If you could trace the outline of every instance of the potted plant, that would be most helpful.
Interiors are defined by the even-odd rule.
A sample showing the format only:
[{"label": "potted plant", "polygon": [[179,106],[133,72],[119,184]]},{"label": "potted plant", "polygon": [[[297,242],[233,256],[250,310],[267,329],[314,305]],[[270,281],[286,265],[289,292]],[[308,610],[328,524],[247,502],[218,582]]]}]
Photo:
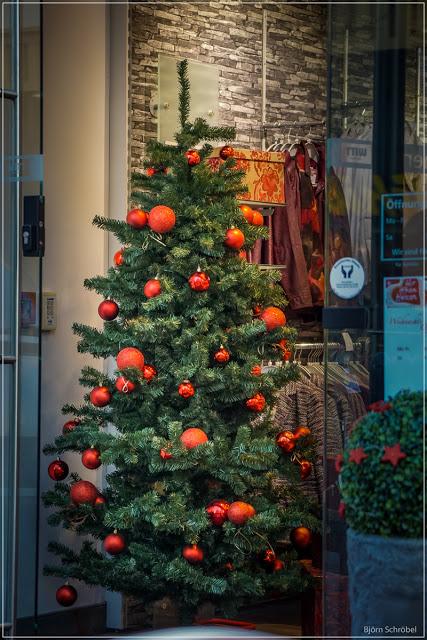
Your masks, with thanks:
[{"label": "potted plant", "polygon": [[353,636],[424,636],[423,621],[423,421],[423,393],[402,391],[388,402],[379,401],[370,406],[371,411],[357,423],[350,434],[344,454],[337,459],[337,468],[340,472],[339,481],[342,501],[340,508],[349,526],[347,538],[349,589]]}]

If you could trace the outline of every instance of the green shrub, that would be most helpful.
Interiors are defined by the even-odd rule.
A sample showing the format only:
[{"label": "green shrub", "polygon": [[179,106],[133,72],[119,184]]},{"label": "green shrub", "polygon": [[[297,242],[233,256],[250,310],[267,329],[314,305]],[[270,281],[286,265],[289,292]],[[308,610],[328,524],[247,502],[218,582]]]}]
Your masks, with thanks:
[{"label": "green shrub", "polygon": [[[423,536],[423,413],[423,393],[402,391],[386,404],[376,403],[376,407],[358,422],[351,433],[343,458],[339,483],[343,502],[345,503],[345,515],[348,525],[357,532],[384,536],[388,537],[419,538]],[[392,446],[400,442],[400,448],[406,455],[396,466],[386,461],[382,461],[386,446]],[[349,460],[351,450],[362,447],[367,456],[359,464]]]}]

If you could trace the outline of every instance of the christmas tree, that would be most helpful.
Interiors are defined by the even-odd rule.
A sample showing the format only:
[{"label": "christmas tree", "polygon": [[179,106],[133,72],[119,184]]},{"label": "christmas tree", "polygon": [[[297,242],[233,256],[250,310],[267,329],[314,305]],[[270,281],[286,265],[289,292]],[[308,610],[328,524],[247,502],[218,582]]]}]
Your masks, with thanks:
[{"label": "christmas tree", "polygon": [[231,146],[221,147],[221,160],[214,169],[206,160],[213,148],[207,143],[234,139],[235,129],[209,126],[202,118],[189,122],[190,94],[186,60],[178,63],[180,128],[175,146],[149,142],[145,172],[135,175],[132,198],[136,207],[128,213],[126,222],[96,216],[93,224],[116,235],[123,245],[107,274],[89,279],[83,284],[103,297],[98,313],[105,321],[103,331],[76,323],[73,330],[80,336],[79,350],[100,358],[114,358],[114,375],[109,376],[92,367],[84,367],[79,383],[90,390],[81,406],[64,406],[63,413],[73,416],[53,445],[45,447],[46,454],[81,451],[83,464],[90,469],[112,464],[114,470],[107,475],[107,488],[102,492],[73,473],[66,483],[69,467],[59,458],[49,465],[49,474],[57,483],[44,496],[45,505],[56,508],[49,516],[49,523],[72,529],[87,537],[79,552],[54,542],[48,546],[61,562],[45,568],[45,574],[64,577],[68,582],[56,592],[58,601],[65,605],[74,604],[78,591],[69,581],[77,580],[141,598],[148,605],[168,595],[179,607],[183,621],[193,618],[201,602],[211,602],[218,613],[231,615],[239,605],[273,592],[301,591],[305,584],[295,547],[306,545],[318,523],[300,489],[299,480],[310,472],[309,430],[286,424],[280,434],[273,421],[274,392],[298,376],[296,366],[291,361],[262,373],[261,359],[276,360],[293,348],[294,332],[286,326],[284,290],[277,284],[281,273],[263,270],[247,262],[242,252],[268,234],[249,207],[239,207],[236,196],[244,191],[244,172],[237,170]]}]

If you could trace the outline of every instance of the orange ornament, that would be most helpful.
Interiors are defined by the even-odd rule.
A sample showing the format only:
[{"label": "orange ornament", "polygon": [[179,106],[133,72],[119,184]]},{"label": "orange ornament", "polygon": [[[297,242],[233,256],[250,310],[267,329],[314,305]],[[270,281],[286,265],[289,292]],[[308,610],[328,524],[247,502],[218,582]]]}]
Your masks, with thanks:
[{"label": "orange ornament", "polygon": [[214,354],[214,357],[215,361],[222,364],[228,362],[230,358],[230,352],[221,345],[220,349]]},{"label": "orange ornament", "polygon": [[187,159],[189,166],[195,166],[199,164],[201,160],[200,156],[197,150],[193,149],[191,149],[186,152],[185,151],[185,156]]},{"label": "orange ornament", "polygon": [[226,160],[229,158],[234,156],[234,149],[230,145],[226,145],[221,148],[219,153],[220,157],[222,160]]},{"label": "orange ornament", "polygon": [[256,393],[253,397],[249,398],[246,402],[246,407],[250,410],[256,412],[260,412],[264,409],[266,404],[266,400],[262,393]]},{"label": "orange ornament", "polygon": [[134,368],[138,369],[142,371],[144,366],[144,356],[140,350],[136,348],[132,347],[127,347],[120,350],[116,358],[117,368],[120,369],[130,368]]},{"label": "orange ornament", "polygon": [[146,364],[148,365],[144,365],[143,372],[143,376],[149,383],[157,374],[157,370],[151,365]]},{"label": "orange ornament", "polygon": [[126,220],[127,224],[136,229],[141,229],[147,224],[148,220],[148,214],[144,211],[138,208],[130,210],[127,214]]},{"label": "orange ornament", "polygon": [[267,331],[271,331],[286,324],[286,317],[282,310],[273,306],[265,308],[260,315],[260,319],[264,321]]},{"label": "orange ornament", "polygon": [[148,298],[156,297],[156,296],[160,294],[162,290],[160,281],[156,278],[147,281],[144,287],[144,295]]},{"label": "orange ornament", "polygon": [[264,220],[262,215],[259,211],[255,210],[253,210],[252,223],[255,226],[261,226],[264,224]]},{"label": "orange ornament", "polygon": [[290,534],[290,539],[293,545],[299,550],[304,549],[309,546],[312,540],[312,533],[307,527],[301,526],[293,529]]},{"label": "orange ornament", "polygon": [[247,222],[251,224],[253,220],[253,216],[254,212],[252,208],[245,204],[242,204],[238,206],[241,210]]},{"label": "orange ornament", "polygon": [[191,564],[197,564],[203,561],[204,555],[203,551],[198,545],[195,544],[191,545],[187,545],[183,547],[182,554],[183,558],[187,560]]},{"label": "orange ornament", "polygon": [[119,376],[116,381],[115,386],[118,391],[125,394],[130,393],[135,390],[136,386],[133,382],[129,380],[122,376]]},{"label": "orange ornament", "polygon": [[293,434],[295,438],[305,437],[311,434],[311,430],[307,427],[303,426],[299,426],[294,430]]},{"label": "orange ornament", "polygon": [[260,365],[254,365],[251,370],[251,374],[255,376],[260,376],[262,373],[262,369]]},{"label": "orange ornament", "polygon": [[237,228],[233,227],[228,229],[225,235],[224,244],[228,247],[237,250],[241,249],[245,241],[245,237],[243,233]]},{"label": "orange ornament", "polygon": [[312,463],[306,460],[302,460],[300,463],[300,476],[302,480],[304,480],[309,477],[312,471]]},{"label": "orange ornament", "polygon": [[106,386],[98,386],[93,389],[90,393],[90,400],[93,405],[97,407],[103,407],[109,404],[112,398],[111,394],[109,390]]},{"label": "orange ornament", "polygon": [[182,397],[187,399],[193,396],[194,396],[195,392],[194,386],[192,385],[190,381],[186,380],[181,383],[180,384],[178,388],[178,392]]},{"label": "orange ornament", "polygon": [[186,449],[191,449],[203,444],[208,441],[208,437],[202,429],[198,428],[188,428],[181,434],[180,439],[182,443]]},{"label": "orange ornament", "polygon": [[93,470],[98,468],[101,466],[100,451],[95,448],[90,448],[85,450],[82,454],[82,464],[87,468]]},{"label": "orange ornament", "polygon": [[210,277],[204,272],[199,269],[189,277],[188,281],[189,285],[192,290],[200,292],[204,291],[208,289],[210,285]]},{"label": "orange ornament", "polygon": [[124,248],[119,249],[114,255],[113,260],[115,265],[118,266],[119,266],[123,265],[124,261],[124,255],[123,257]]},{"label": "orange ornament", "polygon": [[253,517],[256,513],[255,509],[249,504],[242,501],[234,501],[230,506],[228,510],[227,515],[229,521],[236,525],[242,525],[246,523],[249,519]]},{"label": "orange ornament", "polygon": [[165,460],[170,459],[173,457],[171,453],[165,449],[163,447],[160,451],[160,457]]},{"label": "orange ornament", "polygon": [[175,225],[176,221],[176,217],[174,212],[171,208],[164,205],[158,205],[151,209],[149,214],[148,223],[150,227],[154,232],[159,233],[166,233],[172,230]]},{"label": "orange ornament", "polygon": [[276,558],[275,562],[273,567],[274,571],[279,571],[284,569],[284,562],[281,560]]},{"label": "orange ornament", "polygon": [[296,443],[296,439],[293,433],[289,430],[285,430],[281,432],[276,436],[276,443],[284,452],[289,453],[295,448]]}]

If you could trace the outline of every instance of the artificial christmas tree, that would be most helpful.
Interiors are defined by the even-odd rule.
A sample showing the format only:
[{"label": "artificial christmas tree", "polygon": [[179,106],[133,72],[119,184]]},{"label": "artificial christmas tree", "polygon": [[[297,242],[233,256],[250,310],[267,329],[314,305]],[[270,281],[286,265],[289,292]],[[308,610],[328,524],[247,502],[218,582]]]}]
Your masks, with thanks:
[{"label": "artificial christmas tree", "polygon": [[[269,593],[300,590],[305,584],[292,543],[280,553],[273,552],[279,571],[268,570],[258,558],[297,527],[317,529],[317,520],[299,489],[299,468],[278,445],[272,419],[275,390],[297,377],[296,365],[288,363],[262,374],[260,358],[277,360],[285,338],[288,350],[295,335],[286,325],[284,292],[277,284],[281,273],[265,272],[238,256],[240,247],[250,249],[258,238],[266,238],[267,229],[250,224],[235,197],[245,189],[229,148],[215,171],[205,161],[212,149],[207,143],[195,151],[200,142],[233,139],[233,129],[209,126],[203,119],[189,123],[189,86],[185,61],[179,63],[181,128],[174,147],[153,142],[148,145],[148,171],[135,176],[132,213],[125,222],[95,217],[96,226],[114,233],[123,245],[107,275],[85,280],[85,286],[118,305],[119,315],[114,320],[108,315],[102,331],[75,323],[74,330],[80,337],[79,350],[100,358],[115,358],[116,372],[112,378],[89,366],[83,369],[80,381],[90,392],[81,406],[65,406],[63,412],[75,417],[71,427],[45,450],[48,455],[77,450],[92,462],[115,465],[102,496],[94,485],[72,474],[72,483],[58,483],[44,497],[45,504],[56,508],[48,520],[93,537],[77,552],[55,542],[49,548],[62,560],[59,565],[46,567],[44,572],[140,597],[147,605],[167,596],[178,606],[182,619],[192,619],[200,602],[212,602],[218,613],[232,614],[238,605]],[[301,453],[310,459],[309,438],[294,438]],[[155,295],[144,292],[147,282],[156,283]],[[114,434],[104,428],[114,424]],[[147,225],[142,214],[149,210]]]}]

